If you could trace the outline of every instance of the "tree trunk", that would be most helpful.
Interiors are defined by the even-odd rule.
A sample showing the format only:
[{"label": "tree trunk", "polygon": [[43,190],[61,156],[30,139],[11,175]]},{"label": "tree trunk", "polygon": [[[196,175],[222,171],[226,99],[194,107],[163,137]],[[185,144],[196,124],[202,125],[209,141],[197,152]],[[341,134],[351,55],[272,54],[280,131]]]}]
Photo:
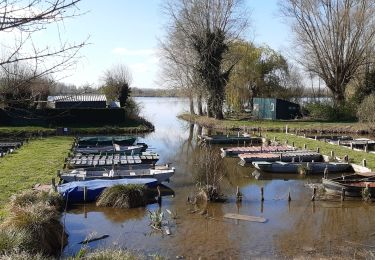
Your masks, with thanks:
[{"label": "tree trunk", "polygon": [[201,117],[203,114],[203,107],[202,100],[202,96],[200,93],[197,98],[198,112],[198,113]]},{"label": "tree trunk", "polygon": [[190,112],[191,114],[195,114],[194,105],[194,101],[192,97],[189,97],[190,107]]}]

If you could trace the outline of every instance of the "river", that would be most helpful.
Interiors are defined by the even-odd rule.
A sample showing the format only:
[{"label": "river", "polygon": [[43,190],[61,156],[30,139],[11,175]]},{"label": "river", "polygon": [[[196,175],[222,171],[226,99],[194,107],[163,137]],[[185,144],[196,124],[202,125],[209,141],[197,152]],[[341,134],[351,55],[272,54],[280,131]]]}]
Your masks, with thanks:
[{"label": "river", "polygon": [[[173,259],[179,256],[195,259],[202,257],[208,259],[248,259],[254,257],[281,258],[302,257],[363,257],[370,248],[362,245],[375,246],[374,238],[375,230],[374,205],[359,201],[311,201],[311,191],[308,184],[320,182],[319,177],[312,178],[300,176],[292,177],[283,175],[276,178],[255,179],[252,174],[254,169],[250,167],[242,167],[238,165],[238,159],[224,159],[224,166],[228,174],[222,185],[223,191],[228,197],[227,203],[212,203],[208,205],[207,214],[202,215],[192,206],[187,203],[187,197],[191,196],[196,187],[193,176],[197,168],[196,159],[200,154],[200,149],[196,144],[196,135],[198,128],[178,119],[176,116],[190,107],[187,100],[175,98],[136,98],[142,107],[142,114],[155,125],[155,132],[139,138],[138,141],[146,142],[151,150],[160,154],[160,164],[171,163],[176,169],[176,173],[166,185],[175,191],[175,195],[163,197],[161,209],[169,223],[171,235],[165,235],[152,229],[149,224],[149,211],[155,211],[159,207],[156,203],[143,208],[124,210],[105,208],[99,208],[92,205],[84,205],[73,208],[63,215],[63,220],[70,240],[64,251],[64,256],[75,255],[82,246],[78,243],[88,237],[110,235],[107,239],[90,243],[89,248],[118,247],[139,251],[146,255],[157,254]],[[267,218],[267,223],[249,222],[223,219],[224,213],[237,213]],[[244,196],[242,203],[235,203],[235,192],[238,185]],[[166,208],[177,214],[177,219],[171,219]],[[261,202],[260,191],[261,186],[265,191],[265,200]],[[289,191],[292,200],[288,202]]]}]

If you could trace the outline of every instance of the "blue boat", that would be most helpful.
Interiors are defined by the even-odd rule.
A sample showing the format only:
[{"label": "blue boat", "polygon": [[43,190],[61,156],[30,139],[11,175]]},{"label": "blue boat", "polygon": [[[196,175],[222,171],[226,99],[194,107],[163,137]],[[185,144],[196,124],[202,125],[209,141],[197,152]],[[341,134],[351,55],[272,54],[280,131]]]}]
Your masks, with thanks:
[{"label": "blue boat", "polygon": [[[88,202],[92,202],[96,201],[104,189],[116,185],[123,185],[136,184],[145,185],[148,187],[156,187],[158,183],[157,179],[153,178],[139,178],[135,179],[128,179],[106,180],[99,180],[81,181],[77,181],[64,184],[58,186],[57,189],[58,191],[69,204]],[[86,186],[86,200],[84,192]]]}]

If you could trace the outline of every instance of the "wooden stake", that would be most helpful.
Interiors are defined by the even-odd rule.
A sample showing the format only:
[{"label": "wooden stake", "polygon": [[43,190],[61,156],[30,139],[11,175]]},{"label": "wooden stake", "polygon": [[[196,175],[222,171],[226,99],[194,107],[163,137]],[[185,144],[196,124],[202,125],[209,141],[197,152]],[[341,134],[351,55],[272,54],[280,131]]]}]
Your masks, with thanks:
[{"label": "wooden stake", "polygon": [[331,158],[334,158],[334,151],[330,151]]},{"label": "wooden stake", "polygon": [[311,201],[315,201],[316,193],[316,187],[314,187],[313,190],[313,195],[311,199]]},{"label": "wooden stake", "polygon": [[264,187],[261,187],[261,201],[264,201]]},{"label": "wooden stake", "polygon": [[346,192],[345,188],[342,188],[341,199],[341,201],[344,201],[345,199],[345,192]]},{"label": "wooden stake", "polygon": [[87,200],[87,195],[88,191],[86,186],[84,186],[83,192],[84,198],[84,202],[88,201]]},{"label": "wooden stake", "polygon": [[363,159],[362,162],[363,167],[367,167],[367,163],[366,159]]},{"label": "wooden stake", "polygon": [[317,147],[317,153],[320,153],[320,147]]},{"label": "wooden stake", "polygon": [[304,144],[304,149],[307,149],[307,144]]},{"label": "wooden stake", "polygon": [[288,196],[288,202],[292,201],[291,200],[291,193],[289,189]]}]

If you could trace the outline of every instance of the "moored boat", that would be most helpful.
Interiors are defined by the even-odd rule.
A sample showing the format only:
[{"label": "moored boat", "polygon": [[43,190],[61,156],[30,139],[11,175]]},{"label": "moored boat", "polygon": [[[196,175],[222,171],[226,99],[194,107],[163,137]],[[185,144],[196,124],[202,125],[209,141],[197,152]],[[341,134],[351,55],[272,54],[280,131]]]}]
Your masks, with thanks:
[{"label": "moored boat", "polygon": [[199,135],[198,137],[200,141],[200,142],[210,144],[257,144],[261,144],[262,142],[262,138],[258,137],[254,137],[237,135],[209,135],[211,136],[203,135]]},{"label": "moored boat", "polygon": [[77,138],[77,145],[80,146],[106,146],[115,144],[122,145],[133,145],[136,140],[136,138],[132,136],[86,136],[82,137]]},{"label": "moored boat", "polygon": [[163,166],[155,166],[154,168],[134,169],[104,169],[106,168],[98,169],[93,168],[88,170],[84,168],[80,169],[76,169],[60,173],[59,176],[64,183],[76,181],[83,181],[97,179],[104,179],[102,180],[111,179],[119,179],[150,178],[155,178],[160,183],[168,180],[172,177],[175,172],[175,167]]},{"label": "moored boat", "polygon": [[239,155],[240,161],[240,165],[244,166],[246,164],[251,163],[257,161],[262,161],[273,162],[277,161],[288,162],[309,162],[313,161],[317,162],[322,161],[322,155],[316,152],[306,151],[294,151],[292,152],[288,152],[282,153],[284,152],[274,153],[253,153],[241,154]]},{"label": "moored boat", "polygon": [[371,173],[361,174],[355,173],[357,174],[353,174],[329,179],[325,178],[322,179],[323,186],[328,193],[337,194],[342,194],[343,190],[345,191],[345,196],[354,197],[361,197],[364,189],[368,187],[368,191],[372,198],[375,196],[375,173]]},{"label": "moored boat", "polygon": [[138,178],[134,179],[129,179],[107,180],[99,180],[79,181],[71,182],[59,185],[56,190],[61,194],[68,204],[76,203],[89,202],[94,202],[100,195],[105,188],[114,186],[115,185],[124,185],[135,184],[144,185],[148,187],[155,187],[158,183],[157,179],[151,178]]},{"label": "moored boat", "polygon": [[323,174],[327,168],[328,173],[352,172],[353,172],[353,168],[349,163],[333,162],[303,162],[299,163],[285,162],[275,161],[277,162],[271,162],[261,161],[259,162],[254,162],[252,163],[256,169],[263,171],[261,172],[280,173],[299,173],[301,169],[305,170],[307,174]]},{"label": "moored boat", "polygon": [[142,145],[122,146],[115,144],[116,145],[108,146],[97,146],[89,147],[91,146],[85,147],[77,147],[73,149],[74,154],[75,153],[84,154],[105,154],[103,153],[110,154],[116,154],[133,155],[140,154],[143,150],[144,152],[144,146]]},{"label": "moored boat", "polygon": [[139,155],[123,155],[117,154],[103,155],[89,154],[87,155],[77,154],[72,158],[68,160],[69,167],[75,168],[90,167],[94,167],[98,166],[103,167],[115,165],[120,166],[126,165],[143,164],[155,164],[159,159],[159,155],[155,153],[148,152],[144,152]]},{"label": "moored boat", "polygon": [[280,152],[293,151],[297,148],[290,146],[285,145],[283,146],[259,146],[239,147],[225,147],[220,149],[222,157],[236,157],[240,154],[251,153],[267,153]]}]

